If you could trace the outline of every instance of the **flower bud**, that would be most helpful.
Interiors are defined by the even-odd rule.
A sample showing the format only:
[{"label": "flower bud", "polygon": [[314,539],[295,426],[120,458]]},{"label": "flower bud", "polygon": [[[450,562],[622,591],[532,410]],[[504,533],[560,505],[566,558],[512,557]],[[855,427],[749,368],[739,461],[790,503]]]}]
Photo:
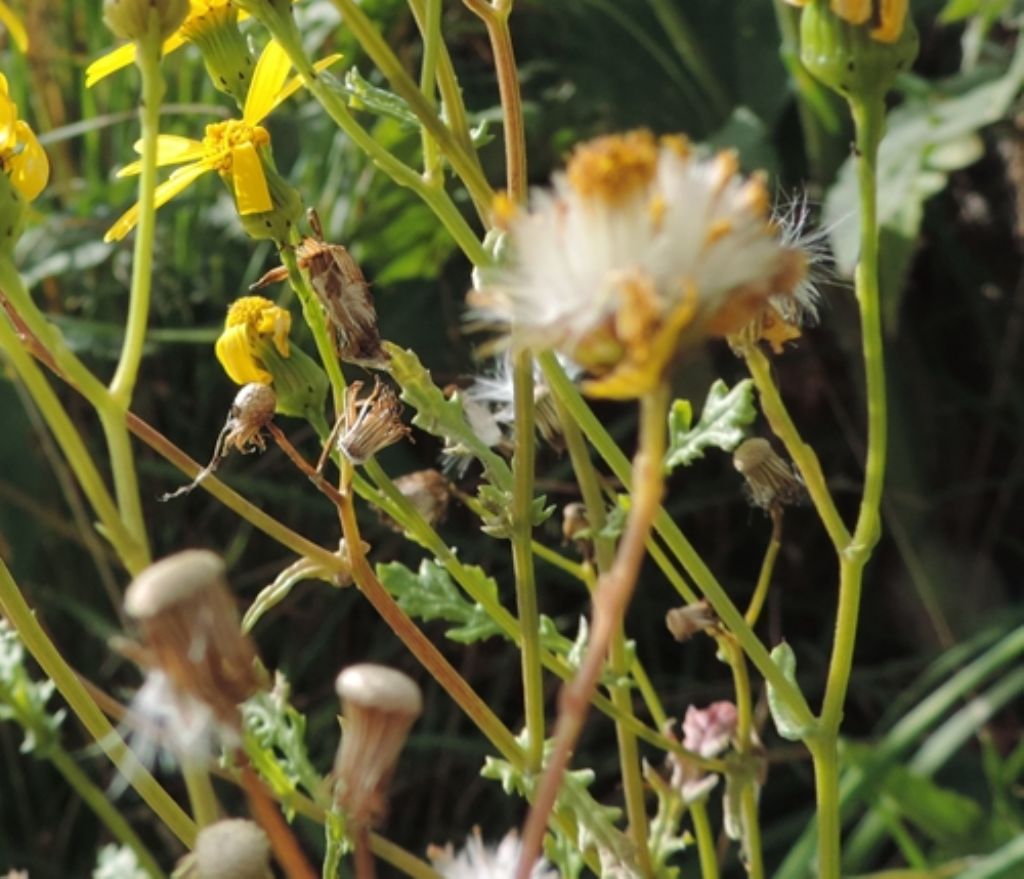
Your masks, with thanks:
[{"label": "flower bud", "polygon": [[185,550],[150,565],[133,580],[126,593],[124,607],[127,614],[136,620],[155,663],[175,689],[206,705],[220,722],[236,730],[241,726],[237,705],[258,690],[259,684],[254,667],[256,656],[251,641],[241,631],[237,609],[226,582],[224,564],[218,556],[206,550]]},{"label": "flower bud", "polygon": [[909,68],[918,51],[918,36],[912,21],[907,15],[907,0],[886,0],[875,14],[866,0],[833,0],[831,8],[822,0],[813,0],[805,6],[801,16],[801,61],[816,78],[846,97],[861,98],[880,98],[888,92],[898,74]]},{"label": "flower bud", "polygon": [[174,874],[175,879],[272,879],[273,875],[270,868],[270,843],[264,831],[254,822],[242,819],[226,819],[204,827],[199,832],[193,852],[183,858]]},{"label": "flower bud", "polygon": [[176,31],[185,19],[190,7],[189,0],[104,0],[103,7],[104,22],[117,37],[133,41],[141,41],[151,34],[151,19],[155,18],[158,38],[162,41]]},{"label": "flower bud", "polygon": [[782,506],[801,503],[805,496],[804,484],[788,463],[777,454],[767,440],[762,438],[753,438],[745,441],[736,448],[733,457],[734,468],[745,478],[749,498],[754,505],[766,510],[779,510]]},{"label": "flower bud", "polygon": [[672,609],[667,612],[665,620],[666,626],[676,641],[683,642],[688,640],[700,632],[714,633],[718,626],[718,618],[706,600]]},{"label": "flower bud", "polygon": [[368,663],[351,666],[340,673],[336,682],[336,690],[341,700],[343,717],[343,734],[334,769],[336,803],[355,825],[363,827],[379,823],[386,814],[388,785],[411,726],[422,712],[422,694],[416,683],[403,673],[383,666]]},{"label": "flower bud", "polygon": [[238,26],[238,8],[235,4],[222,2],[197,5],[181,27],[181,36],[198,46],[203,58],[207,71],[215,87],[220,91],[233,97],[240,109],[243,108],[251,79],[254,65],[247,43]]}]

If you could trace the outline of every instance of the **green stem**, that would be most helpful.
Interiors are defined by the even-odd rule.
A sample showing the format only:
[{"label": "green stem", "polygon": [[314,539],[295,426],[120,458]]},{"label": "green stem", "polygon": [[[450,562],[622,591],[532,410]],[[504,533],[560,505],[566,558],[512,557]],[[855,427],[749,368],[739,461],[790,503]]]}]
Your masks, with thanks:
[{"label": "green stem", "polygon": [[817,855],[819,879],[838,879],[841,875],[841,838],[838,741],[834,736],[807,741],[811,752],[815,778],[818,848]]},{"label": "green stem", "polygon": [[287,19],[267,18],[264,23],[285,50],[308,90],[345,134],[382,170],[396,183],[415,192],[432,210],[471,262],[479,267],[491,261],[488,253],[445,191],[427,182],[413,169],[405,164],[374,139],[354,118],[347,107],[343,93],[328,82],[329,76],[315,71],[305,53],[295,25],[289,14]]},{"label": "green stem", "polygon": [[133,851],[140,866],[154,879],[162,879],[165,875],[156,860],[119,811],[114,807],[100,788],[92,782],[86,774],[62,748],[57,747],[47,754],[47,758],[51,761],[82,800],[104,824],[114,838]]},{"label": "green stem", "polygon": [[527,766],[532,773],[542,769],[546,726],[544,707],[544,694],[540,658],[540,630],[532,542],[532,515],[535,460],[533,360],[529,352],[525,351],[516,356],[513,372],[513,384],[515,423],[515,450],[512,462],[513,482],[511,533],[514,572],[520,633],[520,653],[528,740],[526,752]]},{"label": "green stem", "polygon": [[98,519],[104,534],[131,573],[136,573],[147,564],[147,554],[126,528],[85,444],[53,389],[22,344],[6,319],[0,317],[0,346],[41,413]]},{"label": "green stem", "polygon": [[[662,538],[729,630],[737,639],[753,664],[772,686],[799,724],[811,727],[815,720],[800,690],[787,680],[770,656],[768,651],[744,619],[742,614],[667,512],[659,508],[654,521],[654,529]],[[590,442],[618,479],[629,489],[632,482],[629,461],[583,399],[554,356],[549,353],[537,357],[552,391],[560,399],[584,432]]]},{"label": "green stem", "polygon": [[764,879],[765,875],[762,848],[761,831],[758,810],[758,795],[754,779],[747,779],[740,794],[740,809],[743,828],[743,842],[745,849],[745,865],[750,879]]},{"label": "green stem", "polygon": [[216,796],[209,773],[205,766],[187,757],[181,760],[180,771],[187,790],[193,818],[198,828],[202,829],[218,821],[220,817],[220,810]]},{"label": "green stem", "polygon": [[187,846],[191,847],[196,837],[196,826],[138,760],[90,696],[83,685],[39,624],[14,581],[6,565],[0,558],[0,608],[17,631],[20,639],[46,675],[52,680],[71,710],[127,781],[173,834]]},{"label": "green stem", "polygon": [[689,809],[697,842],[699,859],[701,868],[701,879],[719,879],[719,869],[715,841],[707,811],[705,801],[700,801],[690,805]]},{"label": "green stem", "polygon": [[[441,0],[426,0],[426,6],[422,28],[423,45],[420,75],[420,90],[431,111],[436,109],[437,72],[443,41],[441,34]],[[441,183],[440,160],[437,143],[424,127],[422,133],[423,166],[426,179],[436,184]],[[464,141],[453,131],[458,143],[464,146]]]},{"label": "green stem", "polygon": [[763,559],[758,578],[750,603],[744,616],[746,623],[752,628],[756,625],[766,599],[771,581],[775,563],[781,547],[781,542],[783,515],[781,509],[773,509],[770,514],[772,521],[772,530],[768,545]]},{"label": "green stem", "polygon": [[475,151],[467,151],[437,115],[436,111],[425,98],[415,82],[406,72],[397,57],[368,16],[353,0],[332,0],[344,19],[346,25],[352,32],[399,96],[405,100],[422,125],[438,143],[455,172],[463,182],[482,216],[486,216],[493,198],[493,192],[484,175]]},{"label": "green stem", "polygon": [[813,504],[837,552],[842,552],[850,542],[850,535],[836,507],[817,456],[813,449],[803,441],[782,400],[772,376],[769,361],[756,345],[747,345],[743,352],[747,366],[761,399],[762,409],[773,431],[782,441],[788,453],[798,468]]}]

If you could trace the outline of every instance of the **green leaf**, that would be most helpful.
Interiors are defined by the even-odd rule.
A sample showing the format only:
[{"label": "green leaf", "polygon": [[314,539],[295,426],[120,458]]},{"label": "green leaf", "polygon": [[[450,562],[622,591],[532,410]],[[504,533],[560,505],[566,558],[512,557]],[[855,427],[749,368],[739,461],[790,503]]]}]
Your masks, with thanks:
[{"label": "green leaf", "polygon": [[503,458],[492,450],[473,430],[459,401],[447,399],[433,381],[429,372],[423,366],[414,352],[386,342],[384,346],[390,356],[389,372],[401,388],[401,399],[417,411],[412,423],[427,432],[443,439],[451,446],[462,448],[481,461],[490,480],[497,489],[512,491],[511,470]]},{"label": "green leaf", "polygon": [[362,77],[357,68],[353,67],[346,72],[344,79],[344,89],[348,97],[348,102],[351,107],[358,110],[367,110],[378,115],[388,116],[402,123],[412,129],[418,129],[419,123],[414,113],[410,110],[406,101],[397,95],[385,89],[375,86]]},{"label": "green leaf", "polygon": [[[481,604],[467,600],[460,591],[444,568],[432,561],[422,560],[417,574],[398,562],[377,565],[377,575],[385,587],[403,609],[412,617],[426,621],[443,620],[455,626],[446,630],[446,636],[453,641],[468,644],[502,634],[500,628],[487,614]],[[497,583],[476,566],[463,566],[467,572],[478,578],[478,590],[498,601]]]},{"label": "green leaf", "polygon": [[[771,684],[767,683],[767,699],[771,715],[780,736],[791,741],[801,741],[811,732],[811,728],[799,722]],[[796,659],[795,654],[788,642],[783,641],[771,651],[771,658],[781,670],[785,679],[798,688],[796,677]]]},{"label": "green leaf", "polygon": [[756,410],[753,403],[753,385],[750,379],[743,380],[730,390],[720,378],[711,386],[697,426],[692,427],[692,408],[687,400],[676,400],[672,405],[668,418],[669,434],[669,446],[665,459],[665,468],[668,473],[680,466],[687,466],[702,456],[706,448],[716,448],[730,452],[743,440],[745,427],[756,418]]}]

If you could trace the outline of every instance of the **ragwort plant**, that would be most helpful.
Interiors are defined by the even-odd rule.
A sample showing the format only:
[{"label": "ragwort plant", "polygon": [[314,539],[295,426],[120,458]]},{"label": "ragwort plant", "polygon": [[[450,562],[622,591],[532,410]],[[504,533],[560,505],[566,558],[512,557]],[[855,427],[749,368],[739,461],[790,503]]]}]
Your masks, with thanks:
[{"label": "ragwort plant", "polygon": [[[674,876],[680,849],[696,845],[703,879],[718,879],[720,825],[752,879],[765,876],[758,794],[767,776],[754,690],[763,682],[776,734],[805,746],[814,766],[817,834],[816,876],[839,879],[842,839],[839,742],[866,566],[879,535],[886,452],[886,411],[879,282],[876,164],[890,86],[916,55],[916,36],[904,2],[803,1],[800,30],[802,68],[847,100],[854,125],[860,247],[855,282],[868,402],[862,499],[854,522],[841,517],[815,452],[802,439],[773,380],[771,363],[817,316],[822,237],[807,227],[805,208],[773,209],[767,178],[742,173],[735,152],[708,152],[682,135],[617,132],[578,145],[548,188],[529,194],[522,100],[510,29],[512,0],[464,0],[486,28],[501,104],[506,179],[488,180],[441,25],[441,0],[409,0],[423,46],[418,79],[414,79],[356,0],[333,0],[343,23],[388,83],[354,98],[332,72],[341,56],[308,57],[290,0],[105,0],[105,19],[123,45],[88,68],[87,82],[139,72],[139,156],[117,172],[138,179],[138,199],[106,231],[107,242],[134,236],[130,299],[119,358],[108,380],[90,371],[29,294],[14,263],[13,248],[48,177],[47,158],[0,80],[1,350],[46,424],[91,508],[99,531],[131,579],[123,603],[139,639],[119,647],[145,674],[116,731],[105,715],[117,702],[83,686],[29,609],[6,567],[0,567],[0,605],[13,630],[0,630],[0,696],[42,757],[52,760],[126,850],[141,875],[161,876],[161,862],[55,742],[57,723],[44,712],[49,690],[31,683],[21,664],[23,643],[80,721],[162,823],[188,850],[174,876],[269,876],[271,856],[288,877],[374,875],[379,861],[407,876]],[[529,809],[521,840],[511,834],[494,850],[472,836],[462,853],[433,848],[427,861],[385,837],[389,784],[423,704],[419,685],[394,670],[363,662],[340,672],[342,742],[333,768],[312,766],[303,744],[304,717],[290,705],[287,683],[262,665],[249,632],[303,578],[357,588],[442,691],[480,730],[492,750],[481,771]],[[265,119],[290,98],[312,100],[390,181],[419,197],[473,266],[466,320],[498,365],[468,390],[439,389],[417,355],[380,338],[371,289],[355,259],[304,208],[314,194],[297,190],[277,169]],[[211,354],[240,389],[205,468],[132,413],[149,322],[157,209],[211,172],[225,184],[247,236],[272,243],[282,263],[232,303]],[[133,434],[192,480],[162,499],[201,489],[298,557],[238,616],[224,565],[214,552],[185,549],[153,563],[131,441]],[[796,679],[794,650],[757,634],[788,505],[810,501],[835,549],[839,606],[823,702],[812,707]],[[771,518],[772,534],[750,604],[738,606],[662,506],[666,473],[688,465],[710,447],[731,452],[751,501]],[[710,636],[733,678],[733,699],[689,707],[681,725],[668,718],[625,629],[624,616],[648,558],[679,595],[666,624],[678,642]],[[265,452],[281,450],[338,515],[338,546],[323,547],[274,518],[217,479],[214,471],[228,455]],[[424,633],[418,622],[439,616],[463,643],[500,636],[519,652],[525,724],[499,716]],[[159,133],[166,69],[182,44],[193,44],[232,113],[187,137]],[[478,517],[482,534],[510,547],[516,595],[514,612],[500,603],[495,582],[446,543],[435,526],[455,501]],[[693,350],[721,339],[745,362],[751,378],[732,388],[716,381],[695,424],[689,403],[670,398],[670,378]],[[553,512],[535,486],[537,444],[554,443],[567,450],[580,497],[563,519],[569,551],[540,544],[537,527]],[[574,764],[575,745],[593,713],[614,723],[625,814],[593,798],[591,768]],[[573,639],[538,611],[538,557],[577,577],[592,595],[592,613]],[[418,574],[397,563],[375,565],[355,512],[365,504],[426,554]],[[442,440],[448,467],[391,478],[374,456],[420,431]],[[413,120],[423,136],[417,167],[391,152],[360,120],[360,107]],[[588,396],[638,406],[639,434],[632,464],[587,403]],[[47,375],[66,384],[93,409],[102,428],[107,460],[95,461]],[[134,754],[171,753],[187,785],[188,815]],[[323,824],[324,856],[319,867],[292,830],[293,819]],[[304,421],[318,435],[321,454],[309,460],[291,439]],[[242,788],[251,821],[225,814],[227,785]],[[756,394],[774,437],[748,437]],[[316,349],[306,353],[292,335],[301,320]],[[26,37],[0,3],[0,17],[22,47]],[[708,86],[710,73],[691,45],[694,75]],[[563,682],[557,704],[546,698],[546,680]],[[722,791],[722,818],[709,808],[712,790]],[[463,477],[480,473],[475,494]]]}]

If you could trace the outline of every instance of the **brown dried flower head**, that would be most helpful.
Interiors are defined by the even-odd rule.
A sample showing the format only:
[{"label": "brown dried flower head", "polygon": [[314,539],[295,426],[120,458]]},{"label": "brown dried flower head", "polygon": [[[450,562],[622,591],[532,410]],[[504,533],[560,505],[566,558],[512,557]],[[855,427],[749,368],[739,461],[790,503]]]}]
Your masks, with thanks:
[{"label": "brown dried flower head", "polygon": [[[306,215],[314,237],[305,237],[295,250],[299,266],[308,274],[310,285],[320,301],[335,337],[336,352],[341,359],[366,365],[382,365],[389,359],[382,347],[373,297],[362,270],[344,246],[325,242],[319,217],[311,208]],[[282,266],[268,272],[251,286],[249,290],[257,290],[287,278],[287,268]]]},{"label": "brown dried flower head", "polygon": [[667,629],[677,641],[682,642],[687,641],[699,632],[707,632],[713,634],[718,628],[718,618],[706,600],[672,609],[667,612],[665,620]]},{"label": "brown dried flower head", "polygon": [[173,879],[273,879],[270,864],[271,847],[265,832],[254,822],[242,819],[225,819],[209,825],[199,831],[193,851],[180,860],[173,875]]},{"label": "brown dried flower head", "polygon": [[125,597],[125,611],[137,622],[154,663],[175,690],[207,706],[220,723],[237,730],[241,724],[237,705],[258,690],[259,682],[254,667],[256,656],[251,640],[242,633],[235,603],[226,583],[224,564],[216,554],[204,550],[187,550],[168,557],[148,567],[130,584]]},{"label": "brown dried flower head", "polygon": [[354,382],[346,389],[344,410],[335,426],[336,446],[353,464],[363,464],[382,449],[410,435],[410,428],[401,421],[402,405],[392,389],[376,380],[373,389],[366,397],[360,398],[363,382]]},{"label": "brown dried flower head", "polygon": [[348,667],[337,677],[336,690],[342,702],[343,733],[334,771],[336,781],[335,798],[338,805],[357,826],[372,826],[384,819],[387,809],[387,791],[392,774],[411,727],[422,711],[422,692],[413,680],[399,671],[379,665],[366,663]]},{"label": "brown dried flower head", "polygon": [[753,438],[745,441],[736,448],[733,458],[734,467],[745,479],[750,500],[755,505],[769,511],[776,511],[787,505],[801,503],[805,497],[805,487],[799,476],[786,461],[775,452],[768,440],[761,438]]},{"label": "brown dried flower head", "polygon": [[429,468],[407,474],[395,479],[394,484],[399,491],[416,509],[429,524],[435,525],[444,520],[447,513],[451,497],[451,487],[447,479],[436,469]]}]

